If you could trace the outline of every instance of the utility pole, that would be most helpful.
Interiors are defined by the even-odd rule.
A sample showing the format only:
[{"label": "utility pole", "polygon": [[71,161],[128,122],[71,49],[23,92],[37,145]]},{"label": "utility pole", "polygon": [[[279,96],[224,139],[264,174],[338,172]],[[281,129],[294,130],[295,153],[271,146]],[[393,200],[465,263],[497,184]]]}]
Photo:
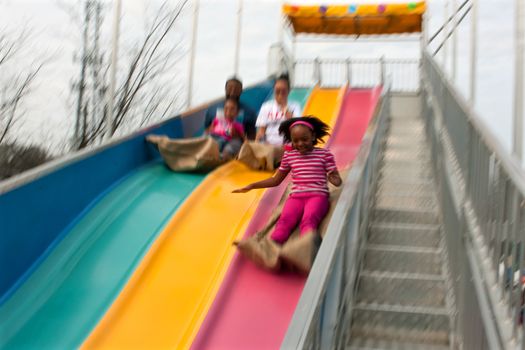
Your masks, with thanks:
[{"label": "utility pole", "polygon": [[118,60],[118,55],[120,28],[121,0],[114,0],[113,36],[112,34],[112,48],[110,72],[110,83],[108,91],[108,99],[106,115],[106,137],[109,138],[113,135],[114,129],[114,112],[116,81],[116,76]]},{"label": "utility pole", "polygon": [[523,21],[524,9],[524,0],[515,0],[515,75],[514,93],[513,144],[513,152],[519,160],[521,165],[523,158],[523,84],[524,44],[524,25]]},{"label": "utility pole", "polygon": [[83,112],[82,112],[84,101],[84,96],[86,73],[87,66],[88,60],[88,47],[87,49],[90,23],[91,19],[91,8],[90,1],[86,0],[84,10],[84,23],[82,39],[82,51],[80,61],[81,63],[79,80],[77,84],[78,92],[76,113],[75,130],[74,138],[75,148],[85,131],[83,127],[86,124],[83,120]]}]

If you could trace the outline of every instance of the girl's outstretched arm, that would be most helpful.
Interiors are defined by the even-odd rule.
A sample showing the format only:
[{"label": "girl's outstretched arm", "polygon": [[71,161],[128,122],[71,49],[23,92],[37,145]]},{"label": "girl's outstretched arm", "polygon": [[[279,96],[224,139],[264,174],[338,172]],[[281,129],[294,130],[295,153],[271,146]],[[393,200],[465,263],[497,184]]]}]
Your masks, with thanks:
[{"label": "girl's outstretched arm", "polygon": [[271,177],[248,185],[242,188],[232,191],[232,193],[244,193],[249,191],[253,189],[266,188],[278,186],[286,177],[288,172],[284,172],[280,170],[277,170],[275,174]]},{"label": "girl's outstretched arm", "polygon": [[333,170],[327,174],[328,181],[335,186],[338,187],[342,184],[342,180],[338,171],[339,170]]}]

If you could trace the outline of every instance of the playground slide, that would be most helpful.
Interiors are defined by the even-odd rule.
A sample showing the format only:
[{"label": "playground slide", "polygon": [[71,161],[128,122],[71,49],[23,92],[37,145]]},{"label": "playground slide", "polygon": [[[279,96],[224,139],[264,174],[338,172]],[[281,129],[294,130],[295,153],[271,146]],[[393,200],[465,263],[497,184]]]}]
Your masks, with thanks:
[{"label": "playground slide", "polygon": [[0,308],[0,349],[44,348],[68,349],[79,347],[122,288],[163,227],[189,193],[202,181],[205,175],[191,174],[173,174],[161,162],[154,162],[140,168],[112,188],[74,225],[66,236],[50,253],[30,276]]},{"label": "playground slide", "polygon": [[[305,283],[305,278],[298,275],[289,273],[275,274],[260,269],[237,254],[225,278],[221,288],[193,344],[191,349],[275,349],[279,348]],[[369,121],[373,115],[380,93],[380,88],[359,90],[351,88],[346,92],[337,123],[329,142],[330,149],[334,152],[339,169],[344,169],[350,165],[356,154]],[[267,192],[246,233],[251,236],[267,219],[272,209],[264,206],[274,205],[280,197],[282,189],[276,189],[277,199],[271,198],[274,194],[272,189]],[[318,103],[312,103],[305,109],[305,114],[318,114],[327,113],[334,108],[334,101],[319,99]]]},{"label": "playground slide", "polygon": [[[188,348],[196,334],[213,300],[235,252],[232,242],[242,237],[264,191],[254,191],[245,195],[232,195],[231,191],[248,183],[266,178],[271,173],[252,171],[240,162],[233,161],[215,170],[202,182],[179,209],[149,251],[117,299],[83,345],[84,348]],[[290,99],[302,102],[310,91],[306,89],[292,91]]]}]

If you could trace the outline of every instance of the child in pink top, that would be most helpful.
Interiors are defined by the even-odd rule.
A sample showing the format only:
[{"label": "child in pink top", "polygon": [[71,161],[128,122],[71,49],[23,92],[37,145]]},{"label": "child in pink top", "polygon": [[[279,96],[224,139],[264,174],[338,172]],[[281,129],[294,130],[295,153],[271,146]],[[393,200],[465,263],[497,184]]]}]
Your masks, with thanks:
[{"label": "child in pink top", "polygon": [[301,235],[312,233],[316,233],[320,223],[327,213],[329,208],[329,193],[327,181],[336,186],[340,186],[342,181],[336,166],[333,154],[327,149],[315,147],[328,133],[329,127],[317,118],[309,116],[286,120],[280,125],[279,132],[283,137],[285,142],[291,142],[293,149],[285,151],[279,168],[273,177],[252,184],[232,192],[237,193],[244,193],[253,189],[279,186],[291,170],[292,182],[292,191],[285,204],[275,229],[271,235],[271,239],[281,244],[286,241],[297,225],[299,225]]},{"label": "child in pink top", "polygon": [[242,123],[235,121],[239,111],[239,104],[237,100],[233,98],[226,98],[224,105],[224,118],[215,118],[206,132],[219,143],[219,147],[223,160],[229,160],[235,157],[238,153],[244,140],[244,129]]}]

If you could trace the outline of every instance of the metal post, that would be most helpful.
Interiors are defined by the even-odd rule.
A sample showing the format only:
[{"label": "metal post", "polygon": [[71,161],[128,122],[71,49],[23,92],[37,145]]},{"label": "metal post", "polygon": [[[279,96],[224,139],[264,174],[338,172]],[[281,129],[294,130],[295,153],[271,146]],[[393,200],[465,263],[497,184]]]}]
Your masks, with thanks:
[{"label": "metal post", "polygon": [[448,46],[449,24],[449,1],[447,0],[444,3],[444,18],[445,18],[444,22],[443,37],[444,35],[443,46],[443,69],[445,73],[446,74],[447,74],[448,68]]},{"label": "metal post", "polygon": [[520,165],[523,158],[523,72],[524,59],[523,55],[524,45],[524,24],[523,22],[524,0],[515,0],[515,66],[514,103],[513,137],[513,152],[520,162]]},{"label": "metal post", "polygon": [[346,61],[347,85],[350,86],[351,86],[352,71],[351,60],[349,57]]},{"label": "metal post", "polygon": [[116,82],[116,76],[118,60],[119,36],[120,27],[121,5],[121,0],[114,0],[114,17],[113,26],[112,49],[110,72],[110,84],[108,92],[108,109],[106,114],[107,122],[106,121],[107,126],[106,135],[108,139],[113,135],[114,131],[114,113]]},{"label": "metal post", "polygon": [[385,81],[385,61],[384,56],[381,56],[379,61],[380,63],[380,84],[383,85],[384,85]]},{"label": "metal post", "polygon": [[238,0],[237,19],[237,25],[236,40],[235,53],[234,74],[237,76],[239,72],[240,52],[241,39],[242,23],[242,22],[243,0]]},{"label": "metal post", "polygon": [[474,107],[475,103],[476,89],[476,75],[477,53],[477,26],[478,4],[478,0],[472,0],[471,19],[471,53],[470,76],[470,96],[469,100],[472,107]]},{"label": "metal post", "polygon": [[456,78],[457,72],[457,47],[458,41],[457,41],[458,11],[458,7],[457,0],[452,0],[452,9],[453,15],[454,21],[453,19],[452,38],[452,80],[454,83]]},{"label": "metal post", "polygon": [[427,27],[428,19],[427,21],[427,16],[424,12],[422,19],[422,31],[420,35],[420,41],[421,57],[422,57],[426,49],[428,41],[428,31]]},{"label": "metal post", "polygon": [[193,80],[194,72],[195,55],[196,47],[197,36],[198,26],[199,6],[200,0],[194,0],[193,24],[192,33],[192,38],[190,52],[189,69],[188,82],[187,103],[185,107],[190,108],[192,101]]},{"label": "metal post", "polygon": [[[280,21],[279,19],[278,38],[278,42],[282,44],[284,39],[284,35],[285,27],[287,23],[284,14],[283,15],[281,10]],[[279,3],[281,7],[281,9],[285,1],[280,1]]]},{"label": "metal post", "polygon": [[321,63],[319,57],[316,57],[314,61],[314,76],[315,84],[320,85],[321,85]]}]

